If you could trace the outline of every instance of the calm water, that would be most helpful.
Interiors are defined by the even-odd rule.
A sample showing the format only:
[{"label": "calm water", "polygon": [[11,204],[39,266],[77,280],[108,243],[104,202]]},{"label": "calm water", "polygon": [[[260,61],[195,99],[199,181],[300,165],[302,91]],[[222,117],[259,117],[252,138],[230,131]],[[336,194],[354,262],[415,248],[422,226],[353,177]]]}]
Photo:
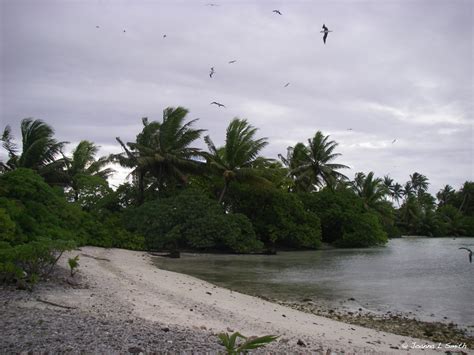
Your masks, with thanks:
[{"label": "calm water", "polygon": [[412,312],[422,319],[429,320],[449,320],[463,326],[474,326],[474,263],[470,264],[467,251],[457,249],[462,246],[474,249],[474,238],[423,238],[407,237],[400,239],[391,240],[386,247],[369,249],[331,250],[300,252],[281,252],[275,256],[253,255],[210,255],[188,254],[179,259],[157,258],[156,263],[161,268],[188,274],[228,288],[250,294],[265,296],[287,301],[300,301],[304,298],[318,299],[326,303],[339,305],[352,297],[356,299],[351,307],[361,307],[377,312],[391,311]]}]

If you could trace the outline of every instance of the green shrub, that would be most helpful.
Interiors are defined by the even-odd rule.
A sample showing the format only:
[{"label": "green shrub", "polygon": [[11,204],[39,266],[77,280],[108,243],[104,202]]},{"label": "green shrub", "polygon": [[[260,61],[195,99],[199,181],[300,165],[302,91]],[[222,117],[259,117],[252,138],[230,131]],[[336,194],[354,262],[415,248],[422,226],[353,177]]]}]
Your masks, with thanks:
[{"label": "green shrub", "polygon": [[342,238],[336,241],[334,245],[341,247],[353,248],[354,247],[367,247],[385,244],[387,241],[387,236],[380,223],[376,214],[367,212],[355,215],[348,213],[344,215],[346,221],[343,221],[343,231]]},{"label": "green shrub", "polygon": [[[218,335],[218,337],[225,348],[228,355],[235,355],[243,353],[247,353],[250,349],[251,350],[258,348],[263,347],[271,342],[276,340],[279,336],[269,335],[258,337],[248,337],[244,336],[238,332],[234,332],[231,336],[227,333],[222,333]],[[241,344],[237,343],[238,337],[244,341]]]},{"label": "green shrub", "polygon": [[232,184],[227,196],[227,202],[233,212],[243,214],[250,219],[258,237],[268,245],[290,248],[319,248],[321,237],[320,219],[315,214],[305,209],[303,204],[298,197],[294,194],[273,188],[256,187],[236,183]]},{"label": "green shrub", "polygon": [[349,190],[339,190],[333,191],[325,187],[322,191],[315,193],[307,193],[299,194],[306,208],[318,215],[321,221],[322,235],[322,240],[328,243],[332,243],[341,247],[366,247],[383,244],[387,242],[387,235],[380,222],[380,216],[373,212],[367,212],[361,199]]},{"label": "green shrub", "polygon": [[75,245],[74,241],[54,240],[46,238],[37,238],[39,239],[28,243],[12,246],[3,245],[0,249],[0,282],[21,281],[26,281],[30,283],[35,283],[39,278],[48,276],[52,271],[57,262],[64,251],[73,249]]},{"label": "green shrub", "polygon": [[79,255],[77,255],[73,258],[69,258],[68,260],[68,264],[70,268],[70,274],[72,278],[76,272],[78,267],[79,267]]},{"label": "green shrub", "polygon": [[201,250],[222,250],[242,253],[260,251],[263,245],[256,237],[250,223],[246,217],[240,215],[226,214],[218,203],[201,192],[191,189],[180,192],[175,196],[148,202],[137,208],[128,210],[123,217],[130,231],[143,235],[147,249],[163,249],[186,248]]}]

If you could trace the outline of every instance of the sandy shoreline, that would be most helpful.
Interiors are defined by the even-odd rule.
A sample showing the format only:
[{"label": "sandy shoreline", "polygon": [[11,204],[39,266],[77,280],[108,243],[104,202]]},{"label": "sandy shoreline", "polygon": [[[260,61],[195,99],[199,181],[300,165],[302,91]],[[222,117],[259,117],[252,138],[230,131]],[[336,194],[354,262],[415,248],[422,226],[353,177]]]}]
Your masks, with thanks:
[{"label": "sandy shoreline", "polygon": [[[172,327],[182,327],[204,333],[206,337],[224,331],[238,331],[246,335],[256,335],[275,334],[280,336],[279,341],[267,349],[274,351],[308,353],[358,353],[391,353],[395,354],[436,353],[444,353],[447,349],[443,347],[437,350],[430,349],[434,344],[429,341],[396,335],[341,322],[304,312],[215,286],[207,282],[185,275],[158,269],[153,263],[148,253],[106,248],[84,247],[79,251],[74,251],[60,260],[60,264],[66,265],[68,256],[80,255],[79,279],[87,283],[87,287],[55,287],[38,290],[33,297],[10,302],[8,307],[15,307],[35,309],[58,309],[58,307],[39,302],[34,298],[53,302],[71,308],[75,313],[94,314],[113,320],[137,319],[146,323]],[[413,344],[422,347],[429,347],[422,350],[413,348]],[[295,345],[301,339],[307,346]],[[145,352],[151,350],[144,347]],[[205,340],[212,342],[213,338]]]}]

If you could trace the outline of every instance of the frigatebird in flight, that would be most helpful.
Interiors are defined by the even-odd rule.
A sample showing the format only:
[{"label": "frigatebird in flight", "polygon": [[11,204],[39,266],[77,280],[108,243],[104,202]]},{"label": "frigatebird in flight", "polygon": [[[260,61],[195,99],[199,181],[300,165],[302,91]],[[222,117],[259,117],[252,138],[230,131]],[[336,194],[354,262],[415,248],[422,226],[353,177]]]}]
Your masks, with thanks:
[{"label": "frigatebird in flight", "polygon": [[282,14],[279,10],[273,10],[272,12],[279,15],[283,15]]},{"label": "frigatebird in flight", "polygon": [[469,253],[469,259],[470,263],[472,263],[472,259],[473,251],[470,249],[465,247],[462,247],[458,249],[463,249],[468,251]]},{"label": "frigatebird in flight", "polygon": [[236,62],[236,60],[232,60],[227,63],[232,64]]},{"label": "frigatebird in flight", "polygon": [[214,72],[214,67],[211,67],[209,76],[211,77],[209,78],[212,78],[214,74],[215,70]]},{"label": "frigatebird in flight", "polygon": [[210,103],[212,104],[210,105],[214,104],[219,107],[224,107],[225,109],[225,105],[222,104],[218,102],[214,101]]},{"label": "frigatebird in flight", "polygon": [[324,33],[323,38],[324,45],[326,42],[326,40],[329,32],[333,32],[330,30],[328,30],[328,29],[325,25],[324,23],[322,27],[323,29],[324,30],[319,32]]},{"label": "frigatebird in flight", "polygon": [[398,139],[394,139],[392,142],[393,145],[397,140]]},{"label": "frigatebird in flight", "polygon": [[289,82],[285,84],[284,87],[287,87],[291,84]]}]

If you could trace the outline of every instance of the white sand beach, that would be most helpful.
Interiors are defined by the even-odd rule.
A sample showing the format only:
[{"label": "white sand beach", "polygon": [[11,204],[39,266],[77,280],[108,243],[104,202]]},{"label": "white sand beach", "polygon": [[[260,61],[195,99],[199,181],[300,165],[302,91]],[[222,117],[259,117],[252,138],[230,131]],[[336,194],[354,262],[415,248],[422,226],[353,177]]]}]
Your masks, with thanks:
[{"label": "white sand beach", "polygon": [[[152,262],[153,257],[146,253],[117,249],[108,249],[92,247],[84,247],[61,257],[60,264],[66,266],[68,257],[79,255],[79,276],[89,284],[89,288],[54,288],[42,291],[41,299],[88,312],[98,312],[112,318],[116,316],[142,319],[172,326],[183,326],[215,333],[237,331],[247,336],[272,334],[280,336],[279,343],[272,345],[271,349],[278,349],[278,344],[284,345],[293,344],[301,353],[310,352],[314,350],[351,353],[440,353],[446,350],[413,349],[413,344],[420,346],[435,345],[429,341],[396,335],[341,322],[299,311],[260,299],[219,287],[190,276],[158,269]],[[28,307],[53,307],[41,302],[29,301]],[[295,345],[300,339],[305,343],[305,347]]]}]

